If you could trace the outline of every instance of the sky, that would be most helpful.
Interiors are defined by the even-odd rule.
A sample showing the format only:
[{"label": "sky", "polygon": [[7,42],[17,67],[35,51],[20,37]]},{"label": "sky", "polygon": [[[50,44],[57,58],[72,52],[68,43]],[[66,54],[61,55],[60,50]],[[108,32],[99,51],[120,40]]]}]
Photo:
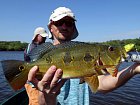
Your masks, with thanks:
[{"label": "sky", "polygon": [[[63,7],[67,7],[71,9],[75,15],[77,22],[76,20],[76,25],[79,32],[79,36],[74,40],[88,42],[102,42],[112,40],[117,40],[130,39],[139,38],[140,36],[140,0],[0,0],[0,41],[12,41],[31,42],[35,28],[39,27],[39,26],[43,27],[49,32],[47,25],[49,21],[49,18],[53,10],[60,6]],[[48,42],[51,39],[47,39]]]}]

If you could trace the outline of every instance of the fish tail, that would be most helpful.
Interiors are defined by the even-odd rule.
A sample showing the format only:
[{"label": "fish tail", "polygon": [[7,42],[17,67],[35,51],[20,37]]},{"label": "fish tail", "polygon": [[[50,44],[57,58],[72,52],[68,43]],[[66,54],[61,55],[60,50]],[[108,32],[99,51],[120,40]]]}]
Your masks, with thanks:
[{"label": "fish tail", "polygon": [[24,61],[16,60],[2,60],[4,61],[0,61],[2,66],[3,72],[10,85],[11,85],[13,89],[17,90],[17,87],[19,86],[15,86],[19,84],[17,83],[13,84],[13,81],[17,75],[21,73],[22,67],[21,65],[25,64],[24,63]]}]

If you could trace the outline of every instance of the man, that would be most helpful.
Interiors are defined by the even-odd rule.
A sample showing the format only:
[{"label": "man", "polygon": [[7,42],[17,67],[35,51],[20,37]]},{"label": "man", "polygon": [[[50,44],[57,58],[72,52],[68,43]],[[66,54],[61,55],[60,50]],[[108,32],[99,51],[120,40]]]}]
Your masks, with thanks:
[{"label": "man", "polygon": [[28,46],[26,50],[25,48],[24,55],[24,60],[28,62],[31,60],[29,56],[28,55],[31,51],[32,49],[43,43],[45,43],[46,38],[48,35],[45,29],[41,27],[37,27],[34,32],[34,37],[33,35],[32,41]]},{"label": "man", "polygon": [[[35,104],[34,102],[36,101],[36,105],[40,104],[41,105],[54,105],[58,104],[65,105],[73,105],[71,104],[78,105],[89,105],[89,95],[88,91],[87,84],[79,84],[79,79],[75,79],[65,80],[61,79],[63,72],[61,69],[62,68],[58,68],[54,65],[53,64],[48,70],[43,77],[41,81],[38,81],[35,77],[36,74],[39,70],[38,66],[34,66],[30,71],[28,75],[28,81],[32,82],[36,87],[34,92],[37,92],[36,99],[35,97],[32,101],[32,96],[29,96],[30,102],[29,104]],[[70,9],[63,7],[58,7],[51,15],[49,21],[48,27],[51,33],[49,36],[53,41],[54,46],[55,45],[63,43],[67,41],[70,41],[78,36],[78,32],[75,25],[75,21],[76,21],[75,17],[73,13]],[[122,70],[118,73],[117,77],[113,77],[110,75],[104,76],[106,75],[102,75],[98,77],[99,81],[99,84],[98,91],[103,92],[108,92],[113,90],[119,87],[125,83],[132,77],[135,75],[140,73],[140,65],[136,63],[135,64],[123,70]],[[27,88],[27,93],[30,95],[29,89],[33,90],[30,86]]]}]

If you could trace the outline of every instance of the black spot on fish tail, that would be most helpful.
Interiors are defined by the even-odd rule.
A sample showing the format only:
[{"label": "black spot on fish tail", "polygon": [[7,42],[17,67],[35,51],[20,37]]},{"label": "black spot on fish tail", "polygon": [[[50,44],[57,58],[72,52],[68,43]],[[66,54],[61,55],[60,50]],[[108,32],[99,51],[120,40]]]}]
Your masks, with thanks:
[{"label": "black spot on fish tail", "polygon": [[66,52],[63,60],[66,65],[71,64],[69,63],[73,60],[71,56],[70,52]]},{"label": "black spot on fish tail", "polygon": [[94,58],[90,53],[85,53],[84,60],[84,61],[89,62],[93,60]]}]

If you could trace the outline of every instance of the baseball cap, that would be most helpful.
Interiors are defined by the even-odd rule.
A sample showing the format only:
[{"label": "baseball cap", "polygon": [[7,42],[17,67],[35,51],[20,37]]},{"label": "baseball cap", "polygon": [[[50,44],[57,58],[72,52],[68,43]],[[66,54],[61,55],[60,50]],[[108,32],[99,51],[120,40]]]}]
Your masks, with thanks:
[{"label": "baseball cap", "polygon": [[50,17],[49,21],[57,21],[61,19],[66,16],[68,16],[75,20],[76,20],[74,14],[69,8],[63,7],[59,7],[53,11]]},{"label": "baseball cap", "polygon": [[35,29],[33,38],[32,39],[33,41],[38,34],[42,36],[43,37],[47,37],[48,35],[46,31],[43,27],[39,27]]}]

